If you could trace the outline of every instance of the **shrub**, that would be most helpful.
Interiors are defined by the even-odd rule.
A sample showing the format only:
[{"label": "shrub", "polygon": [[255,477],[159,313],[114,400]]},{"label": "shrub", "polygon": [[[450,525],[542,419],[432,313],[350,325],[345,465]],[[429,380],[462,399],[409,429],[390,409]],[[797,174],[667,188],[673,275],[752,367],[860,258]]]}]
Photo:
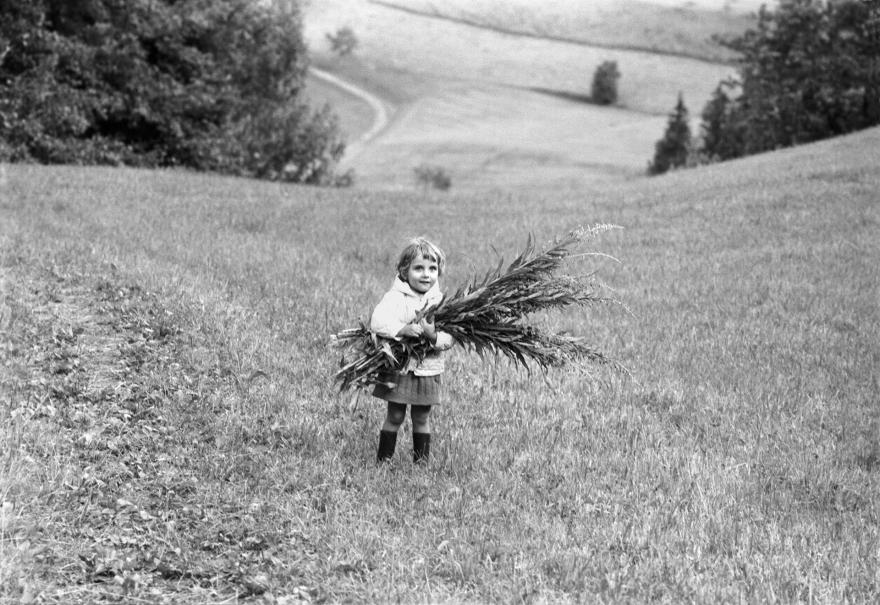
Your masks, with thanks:
[{"label": "shrub", "polygon": [[209,3],[161,0],[3,0],[0,33],[0,137],[5,160],[50,163],[124,164],[142,166],[178,166],[255,177],[319,184],[332,179],[333,167],[344,150],[334,116],[325,110],[314,112],[300,98],[307,62],[297,5],[290,1],[217,0]]},{"label": "shrub", "polygon": [[354,169],[350,168],[343,172],[338,172],[334,173],[332,182],[329,184],[335,187],[344,188],[353,186],[356,180],[356,174]]},{"label": "shrub", "polygon": [[603,105],[607,105],[614,104],[618,99],[617,82],[620,77],[616,61],[605,61],[597,67],[594,73],[591,90],[591,100],[595,103]]},{"label": "shrub", "polygon": [[683,101],[683,97],[680,93],[674,111],[670,114],[667,127],[663,138],[656,142],[654,160],[649,164],[648,173],[654,175],[664,173],[671,169],[688,165],[691,145],[691,135],[689,123],[688,111]]},{"label": "shrub", "polygon": [[451,178],[443,168],[439,166],[426,164],[422,164],[413,169],[417,183],[425,189],[430,187],[444,191],[450,189],[451,185]]},{"label": "shrub", "polygon": [[350,27],[342,27],[337,30],[335,34],[326,33],[326,37],[330,43],[332,51],[340,56],[344,56],[352,53],[358,45],[358,40],[353,31]]}]

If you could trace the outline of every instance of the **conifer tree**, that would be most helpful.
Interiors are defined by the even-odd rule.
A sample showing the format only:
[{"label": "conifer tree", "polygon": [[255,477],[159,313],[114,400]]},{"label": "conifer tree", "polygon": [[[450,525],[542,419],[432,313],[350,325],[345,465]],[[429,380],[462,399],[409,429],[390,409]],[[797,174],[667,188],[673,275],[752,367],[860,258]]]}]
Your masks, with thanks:
[{"label": "conifer tree", "polygon": [[691,135],[688,111],[684,103],[683,95],[679,93],[677,104],[670,115],[664,137],[656,142],[654,160],[649,164],[648,173],[654,175],[664,173],[673,168],[684,166],[687,162],[691,144]]},{"label": "conifer tree", "polygon": [[735,110],[736,102],[732,91],[736,91],[737,85],[734,80],[724,80],[717,86],[711,98],[703,109],[701,116],[702,120],[700,128],[700,145],[699,152],[701,156],[711,161],[722,161],[738,157],[741,153],[744,135],[742,125],[737,123],[738,114]]}]

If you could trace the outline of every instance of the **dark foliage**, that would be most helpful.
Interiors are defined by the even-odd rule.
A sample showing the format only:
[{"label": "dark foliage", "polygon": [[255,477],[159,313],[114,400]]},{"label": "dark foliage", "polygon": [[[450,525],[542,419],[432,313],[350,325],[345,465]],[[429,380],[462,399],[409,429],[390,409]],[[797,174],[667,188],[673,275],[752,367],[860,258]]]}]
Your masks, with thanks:
[{"label": "dark foliage", "polygon": [[451,177],[443,167],[429,164],[421,164],[413,169],[416,182],[426,190],[430,187],[438,190],[445,191],[450,190],[452,183]]},{"label": "dark foliage", "polygon": [[343,149],[334,118],[326,109],[315,113],[299,100],[307,63],[297,4],[279,0],[271,4],[237,0],[0,0],[0,160],[87,164],[123,164],[139,166],[179,166],[253,177],[319,184],[333,181],[333,168]]},{"label": "dark foliage", "polygon": [[591,88],[591,98],[592,102],[603,105],[610,105],[616,103],[618,96],[617,82],[621,76],[616,61],[605,61],[595,70]]},{"label": "dark foliage", "polygon": [[736,82],[732,80],[727,80],[720,83],[701,113],[701,150],[710,155],[709,159],[718,161],[730,159],[740,156],[744,137],[742,124],[737,125],[731,115],[735,105],[733,94],[737,86]]},{"label": "dark foliage", "polygon": [[345,56],[351,54],[358,47],[359,42],[353,30],[349,27],[342,27],[337,30],[335,34],[326,33],[325,36],[330,44],[332,51],[340,56]]},{"label": "dark foliage", "polygon": [[671,169],[686,165],[691,146],[691,136],[688,111],[684,103],[682,95],[680,93],[674,110],[670,115],[666,130],[663,137],[655,145],[655,153],[653,161],[649,165],[648,172],[653,175],[664,173]]},{"label": "dark foliage", "polygon": [[723,43],[741,54],[738,78],[721,84],[703,112],[701,156],[723,160],[827,138],[880,124],[880,0],[845,0],[834,2],[814,0],[791,0],[780,3],[776,12],[761,8],[756,27],[738,38]]}]

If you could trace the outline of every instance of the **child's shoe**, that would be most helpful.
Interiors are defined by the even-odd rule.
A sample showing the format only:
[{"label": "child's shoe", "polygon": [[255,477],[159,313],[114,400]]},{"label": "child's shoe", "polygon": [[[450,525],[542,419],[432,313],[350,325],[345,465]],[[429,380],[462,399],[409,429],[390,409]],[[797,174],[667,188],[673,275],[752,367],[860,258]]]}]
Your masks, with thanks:
[{"label": "child's shoe", "polygon": [[393,455],[395,450],[398,431],[389,431],[381,430],[380,435],[379,444],[377,454],[377,462],[383,462],[389,460]]},{"label": "child's shoe", "polygon": [[413,462],[418,463],[427,462],[430,454],[430,447],[431,433],[413,433]]}]

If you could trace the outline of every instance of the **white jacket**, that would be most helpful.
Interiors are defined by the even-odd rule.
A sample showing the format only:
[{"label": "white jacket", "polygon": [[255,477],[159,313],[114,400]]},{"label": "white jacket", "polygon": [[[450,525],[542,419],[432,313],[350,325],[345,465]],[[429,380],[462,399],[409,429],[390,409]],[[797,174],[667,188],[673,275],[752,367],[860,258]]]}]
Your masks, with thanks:
[{"label": "white jacket", "polygon": [[[397,335],[404,326],[414,320],[418,312],[441,301],[442,297],[439,287],[439,279],[426,294],[418,294],[404,281],[397,276],[391,288],[382,298],[372,313],[370,327],[372,331],[382,336],[396,340],[401,340]],[[407,372],[411,371],[417,376],[433,376],[444,372],[445,364],[441,352],[453,347],[453,338],[447,333],[438,330],[433,352],[428,354],[420,363],[413,359],[409,363],[402,371]]]}]

